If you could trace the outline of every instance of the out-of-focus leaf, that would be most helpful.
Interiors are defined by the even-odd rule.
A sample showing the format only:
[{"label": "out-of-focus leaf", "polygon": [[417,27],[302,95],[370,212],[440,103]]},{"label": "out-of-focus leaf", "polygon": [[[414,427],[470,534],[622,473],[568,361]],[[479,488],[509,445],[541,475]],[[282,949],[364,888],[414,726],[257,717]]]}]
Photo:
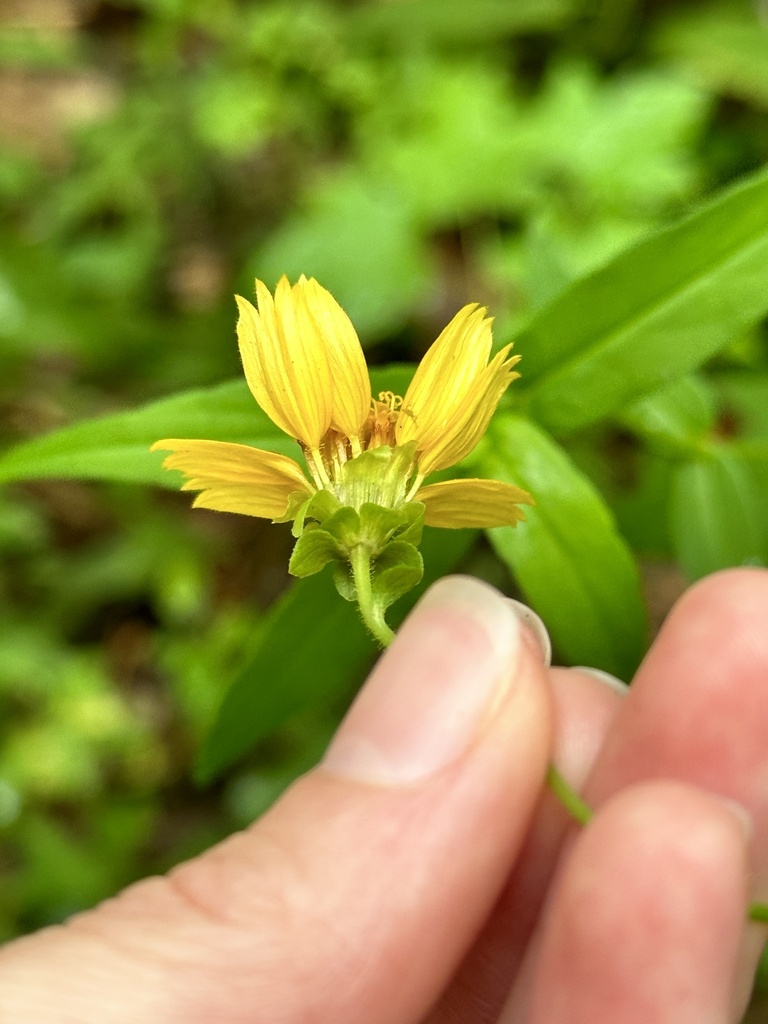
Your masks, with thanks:
[{"label": "out-of-focus leaf", "polygon": [[538,502],[535,508],[526,509],[526,522],[513,529],[501,528],[488,531],[492,545],[516,577],[531,604],[543,616],[559,652],[571,663],[593,665],[628,679],[642,657],[647,629],[637,570],[628,547],[618,533],[612,515],[592,485],[554,441],[526,418],[509,416],[497,419],[476,461],[483,475],[519,485],[530,491]]},{"label": "out-of-focus leaf", "polygon": [[678,224],[643,241],[596,272],[577,281],[538,314],[517,337],[517,350],[524,355],[530,413],[555,431],[569,431],[617,412],[629,403],[698,366],[766,312],[768,305],[765,268],[768,263],[768,173],[761,172],[715,199]]},{"label": "out-of-focus leaf", "polygon": [[537,29],[554,28],[573,14],[576,4],[571,0],[515,0],[514,4],[506,0],[475,0],[471,5],[459,0],[398,0],[393,3],[369,3],[352,10],[350,14],[353,30],[368,36],[390,38],[401,45],[448,42],[481,42]]},{"label": "out-of-focus leaf", "polygon": [[[20,444],[0,456],[0,483],[27,479],[59,477],[134,482],[178,488],[182,476],[161,469],[164,453],[148,451],[151,444],[164,437],[189,437],[244,443],[294,456],[300,455],[296,444],[279,430],[257,405],[243,380],[236,380],[212,387],[193,390],[155,402],[141,408],[82,422]],[[403,365],[392,365],[371,372],[373,393],[386,388],[403,394],[413,370]]]},{"label": "out-of-focus leaf", "polygon": [[715,420],[714,397],[708,384],[702,377],[688,376],[663,389],[636,402],[620,416],[622,423],[644,437],[663,453],[673,456],[688,455],[701,449],[704,437],[713,429]]},{"label": "out-of-focus leaf", "polygon": [[[534,216],[549,227],[550,241],[574,277],[587,262],[591,268],[628,244],[674,202],[689,195],[697,174],[690,152],[690,139],[700,130],[707,108],[707,97],[689,84],[664,72],[627,75],[608,88],[600,75],[585,62],[553,65],[535,99],[524,102],[501,67],[479,61],[419,63],[399,82],[393,83],[392,103],[371,108],[360,128],[361,146],[372,182],[388,178],[418,224],[442,230],[446,225],[504,212],[512,220]],[[496,240],[504,248],[519,249],[520,240],[513,231],[510,238]]]},{"label": "out-of-focus leaf", "polygon": [[256,275],[268,281],[275,280],[283,273],[294,279],[301,273],[316,277],[337,299],[349,315],[364,341],[399,327],[426,287],[430,257],[401,195],[390,187],[370,181],[354,170],[329,179],[316,186],[305,208],[283,224],[260,251],[255,262]]},{"label": "out-of-focus leaf", "polygon": [[768,374],[763,372],[738,371],[716,374],[710,378],[718,397],[723,422],[722,427],[727,434],[742,439],[768,440]]},{"label": "out-of-focus leaf", "polygon": [[154,483],[172,487],[179,486],[180,475],[162,470],[163,453],[148,451],[153,442],[165,437],[199,437],[238,442],[295,452],[296,448],[256,405],[244,381],[236,380],[212,388],[198,389],[164,399],[141,408],[79,423],[21,444],[0,456],[0,482],[47,477],[61,477]]},{"label": "out-of-focus leaf", "polygon": [[611,495],[611,508],[616,518],[620,533],[635,553],[641,557],[673,562],[667,519],[664,510],[668,507],[671,484],[675,466],[669,459],[648,451],[638,451],[633,460],[632,477],[627,486]]},{"label": "out-of-focus leaf", "polygon": [[677,467],[672,486],[670,510],[670,528],[677,558],[688,576],[694,580],[722,568],[741,565],[765,565],[768,561],[768,534],[763,513],[765,502],[752,469],[734,450],[722,447],[713,450],[709,458],[698,459]]},{"label": "out-of-focus leaf", "polygon": [[51,70],[65,69],[73,65],[78,57],[76,41],[66,33],[51,31],[47,32],[35,31],[33,18],[28,19],[29,24],[13,23],[13,14],[11,14],[11,23],[0,25],[0,63],[4,68],[13,67],[24,68],[27,72],[32,68]]},{"label": "out-of-focus leaf", "polygon": [[[260,625],[258,646],[248,662],[233,681],[200,752],[196,768],[197,777],[204,782],[223,770],[305,705],[339,697],[362,680],[365,668],[375,654],[375,644],[363,627],[355,608],[336,593],[329,572],[296,582]],[[426,570],[422,582],[391,613],[392,624],[398,624],[428,585],[454,568],[475,540],[475,531],[433,531],[426,529],[422,549]]]},{"label": "out-of-focus leaf", "polygon": [[656,46],[664,55],[691,70],[698,79],[709,88],[764,106],[768,105],[768,28],[746,4],[742,9],[715,7],[703,10],[698,5],[664,24],[656,38]]}]

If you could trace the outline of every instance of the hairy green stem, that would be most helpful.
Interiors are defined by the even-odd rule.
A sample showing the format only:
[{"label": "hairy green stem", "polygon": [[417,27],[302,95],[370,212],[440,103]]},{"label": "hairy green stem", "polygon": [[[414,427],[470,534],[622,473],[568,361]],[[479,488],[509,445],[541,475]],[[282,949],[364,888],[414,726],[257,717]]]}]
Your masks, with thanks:
[{"label": "hairy green stem", "polygon": [[357,544],[350,553],[350,560],[356,591],[357,601],[361,615],[366,626],[373,635],[385,648],[390,645],[395,635],[385,621],[383,610],[378,606],[373,597],[372,586],[370,550],[363,544]]}]

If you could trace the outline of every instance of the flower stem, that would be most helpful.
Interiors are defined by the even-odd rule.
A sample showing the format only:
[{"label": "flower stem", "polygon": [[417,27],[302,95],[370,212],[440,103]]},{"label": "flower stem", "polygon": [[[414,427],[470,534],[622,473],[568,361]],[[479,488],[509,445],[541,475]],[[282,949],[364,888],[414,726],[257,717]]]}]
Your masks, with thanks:
[{"label": "flower stem", "polygon": [[383,609],[377,605],[374,599],[371,583],[371,567],[370,552],[365,544],[357,544],[352,549],[349,556],[356,590],[357,601],[361,615],[366,626],[373,635],[385,648],[390,645],[395,635],[385,621]]},{"label": "flower stem", "polygon": [[[592,817],[593,811],[585,801],[568,784],[554,764],[550,763],[547,774],[547,784],[551,790],[571,816],[581,825],[587,824]],[[748,908],[748,918],[753,921],[768,924],[768,904],[759,902],[752,902]]]},{"label": "flower stem", "polygon": [[579,824],[584,825],[591,819],[593,813],[592,809],[568,783],[553,763],[551,762],[548,768],[546,780],[550,789],[566,810]]}]

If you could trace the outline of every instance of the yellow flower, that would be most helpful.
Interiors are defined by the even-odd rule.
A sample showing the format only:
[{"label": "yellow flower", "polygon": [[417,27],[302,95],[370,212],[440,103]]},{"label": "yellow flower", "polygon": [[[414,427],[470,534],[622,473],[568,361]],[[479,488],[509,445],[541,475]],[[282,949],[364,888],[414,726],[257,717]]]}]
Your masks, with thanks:
[{"label": "yellow flower", "polygon": [[[328,490],[340,504],[358,509],[366,502],[398,510],[411,501],[424,503],[426,525],[457,528],[514,525],[525,517],[518,505],[534,503],[528,492],[508,484],[489,480],[458,479],[423,485],[428,474],[454,465],[471,452],[482,437],[505,389],[519,375],[512,370],[520,357],[511,357],[509,344],[491,359],[491,322],[484,309],[473,303],[460,310],[427,352],[403,398],[386,391],[373,400],[365,358],[353,325],[333,297],[314,280],[303,277],[292,287],[284,276],[272,295],[262,282],[256,281],[257,308],[239,296],[238,341],[246,379],[254,398],[279,428],[298,441],[304,453],[309,478],[293,459],[260,449],[220,441],[169,439],[158,441],[152,448],[172,451],[163,466],[185,473],[183,489],[199,491],[194,506],[281,520],[293,519],[311,495]],[[352,472],[358,462],[367,466],[364,473]],[[365,454],[380,449],[385,459]]]}]

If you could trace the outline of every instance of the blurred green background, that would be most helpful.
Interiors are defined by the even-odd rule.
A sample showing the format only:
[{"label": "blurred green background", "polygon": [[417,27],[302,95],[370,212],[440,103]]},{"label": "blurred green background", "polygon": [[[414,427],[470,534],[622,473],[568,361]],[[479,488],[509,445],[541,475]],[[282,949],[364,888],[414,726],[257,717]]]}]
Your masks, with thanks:
[{"label": "blurred green background", "polygon": [[[518,334],[525,382],[525,325],[564,290],[765,163],[768,152],[768,15],[762,3],[613,0],[337,0],[5,0],[0,11],[0,437],[3,449],[74,423],[238,376],[233,291],[251,296],[254,274],[273,285],[281,274],[314,274],[350,312],[372,363],[416,361],[459,306],[473,300],[489,304],[501,340]],[[288,583],[289,530],[241,517],[189,511],[189,497],[131,484],[130,470],[97,484],[75,478],[111,475],[81,467],[61,481],[52,470],[0,492],[0,939],[58,920],[140,876],[164,868],[249,821],[317,757],[374,651],[357,632],[335,676],[310,660],[328,639],[326,622],[305,659],[279,665],[279,649],[263,650],[265,629],[290,642],[324,600],[322,586],[270,611]],[[658,457],[676,430],[654,427],[664,402],[569,435],[568,458],[593,481],[639,561],[651,623],[658,623],[688,580],[722,564],[765,560],[766,471],[725,454],[713,466]],[[765,333],[756,312],[674,397],[673,410],[710,437],[746,439],[759,448],[768,432]],[[231,739],[232,757],[210,757],[197,774],[218,777],[204,789],[192,782],[197,755],[229,684],[260,649],[248,682],[274,693],[257,734]],[[459,565],[513,591],[514,555],[465,533],[433,544],[433,575]],[[285,699],[273,692],[287,674],[303,690]],[[729,526],[707,512],[723,493]],[[700,519],[687,504],[698,493]]]}]

